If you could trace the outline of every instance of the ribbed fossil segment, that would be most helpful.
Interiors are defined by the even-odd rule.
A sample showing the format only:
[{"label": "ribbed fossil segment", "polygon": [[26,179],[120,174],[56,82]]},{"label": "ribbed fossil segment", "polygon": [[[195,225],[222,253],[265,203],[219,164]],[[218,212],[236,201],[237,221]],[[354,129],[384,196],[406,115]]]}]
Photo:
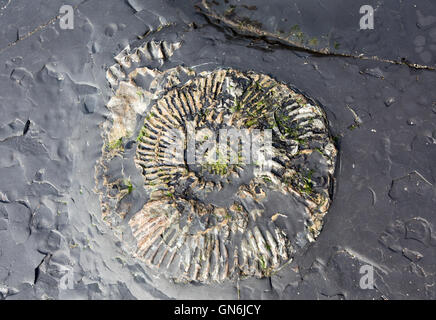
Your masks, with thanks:
[{"label": "ribbed fossil segment", "polygon": [[141,46],[131,50],[129,45],[114,58],[117,63],[108,68],[106,72],[106,77],[112,87],[117,87],[121,81],[125,80],[132,69],[132,67],[145,62],[156,61],[162,65],[164,61],[173,55],[174,51],[180,47],[180,42],[173,43],[169,43],[165,41],[156,41],[152,40],[145,43]]},{"label": "ribbed fossil segment", "polygon": [[[314,241],[322,228],[322,220],[330,205],[329,192],[335,167],[336,150],[330,138],[324,113],[318,105],[301,94],[265,75],[220,69],[212,72],[204,72],[165,92],[148,110],[138,137],[134,161],[142,174],[149,201],[128,221],[137,243],[135,255],[177,281],[221,281],[242,276],[267,276],[288,262],[299,248],[309,241]],[[224,130],[250,137],[251,148],[258,143],[257,154],[244,153],[239,146],[234,150],[235,161],[230,161],[230,154],[205,144],[219,140],[218,135]],[[207,150],[203,156],[214,150],[214,156],[206,161],[192,161],[188,158],[199,150]],[[271,135],[270,155],[266,153],[267,131]]]},{"label": "ribbed fossil segment", "polygon": [[297,91],[265,75],[228,69],[219,69],[197,74],[194,70],[180,66],[168,69],[163,65],[181,44],[152,40],[131,50],[129,46],[114,59],[118,62],[107,70],[107,78],[115,92],[108,104],[110,115],[102,127],[105,142],[101,158],[96,167],[96,180],[101,199],[103,219],[110,225],[130,253],[163,275],[178,282],[190,281],[217,282],[251,276],[262,277],[270,275],[288,263],[297,252],[316,239],[322,227],[323,218],[329,206],[337,150],[331,140],[324,112],[316,103]]}]

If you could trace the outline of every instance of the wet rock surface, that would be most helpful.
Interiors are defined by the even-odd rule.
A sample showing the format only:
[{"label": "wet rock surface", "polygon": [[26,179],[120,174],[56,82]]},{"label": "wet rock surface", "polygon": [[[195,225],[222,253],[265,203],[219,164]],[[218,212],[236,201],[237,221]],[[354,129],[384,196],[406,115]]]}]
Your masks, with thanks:
[{"label": "wet rock surface", "polygon": [[[75,7],[74,30],[60,29],[58,17],[62,1],[34,1],[30,7],[23,1],[0,2],[1,29],[0,34],[0,182],[0,298],[72,299],[210,298],[275,299],[315,298],[324,299],[435,298],[435,203],[436,113],[435,72],[386,63],[315,55],[259,39],[238,34],[197,12],[196,2],[154,1],[87,1],[71,1]],[[101,203],[95,180],[95,167],[104,149],[103,124],[111,114],[107,106],[116,89],[105,77],[115,58],[127,45],[133,48],[144,43],[181,43],[178,49],[157,59],[148,67],[159,72],[182,66],[198,73],[224,68],[268,75],[281,82],[294,86],[323,105],[338,153],[333,200],[316,242],[307,245],[290,263],[272,276],[261,279],[255,277],[217,284],[175,283],[151,270],[148,264],[127,254],[129,241],[120,241],[118,231],[103,220]],[[275,33],[287,34],[320,47],[325,46],[343,52],[411,61],[432,66],[436,63],[433,41],[436,24],[436,9],[432,1],[421,1],[417,4],[387,0],[375,8],[375,30],[358,30],[359,5],[340,0],[328,5],[306,0],[289,2],[225,1],[213,8],[230,18],[245,17],[245,22]],[[143,176],[137,175],[125,183],[132,206],[124,208],[128,219],[146,203]],[[373,265],[374,289],[361,289],[361,266]],[[118,169],[135,170],[121,156],[111,169],[113,179],[125,179]],[[136,153],[135,138],[122,142],[126,152]],[[137,131],[143,123],[134,118]],[[160,55],[150,44],[152,54]]]}]

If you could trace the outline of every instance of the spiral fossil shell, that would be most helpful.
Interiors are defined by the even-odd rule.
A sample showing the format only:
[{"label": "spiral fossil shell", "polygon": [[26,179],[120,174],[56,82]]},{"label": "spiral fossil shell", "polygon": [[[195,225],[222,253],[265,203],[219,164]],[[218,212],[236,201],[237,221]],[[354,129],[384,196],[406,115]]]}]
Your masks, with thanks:
[{"label": "spiral fossil shell", "polygon": [[[151,73],[151,69],[137,68],[124,77],[109,105],[114,115],[107,136],[108,141],[114,141],[127,133],[128,121],[135,123],[135,114],[141,114],[143,119],[136,140],[136,149],[132,159],[142,180],[148,198],[143,206],[128,218],[122,205],[104,205],[103,216],[115,216],[120,221],[127,220],[134,238],[133,255],[176,281],[218,282],[243,276],[267,277],[291,260],[294,254],[308,241],[314,241],[322,228],[322,220],[330,205],[330,194],[336,158],[336,150],[329,134],[325,114],[317,104],[300,93],[266,75],[229,69],[219,69],[198,74],[185,69],[170,70],[166,75],[166,84],[155,91],[140,85],[145,77]],[[232,128],[250,135],[252,144],[265,142],[267,129],[271,132],[271,158],[260,158],[268,162],[269,170],[259,170],[260,163],[239,161],[231,164],[227,161],[197,164],[188,163],[187,131],[192,129],[215,138],[215,133]],[[177,155],[172,147],[180,138],[172,134],[176,130],[181,131],[183,152]],[[116,182],[110,176],[110,169],[103,169],[105,184],[113,186]],[[113,152],[106,150],[103,155],[107,163],[115,157]],[[117,188],[106,188],[116,198]],[[204,142],[200,139],[194,143],[195,150]],[[187,75],[188,81],[180,80]],[[136,126],[130,125],[132,132]]]}]

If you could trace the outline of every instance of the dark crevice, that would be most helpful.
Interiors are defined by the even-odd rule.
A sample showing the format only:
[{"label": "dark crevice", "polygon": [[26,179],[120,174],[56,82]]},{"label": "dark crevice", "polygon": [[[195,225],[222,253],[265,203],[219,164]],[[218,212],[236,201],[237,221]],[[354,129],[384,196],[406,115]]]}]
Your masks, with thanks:
[{"label": "dark crevice", "polygon": [[40,269],[41,267],[44,263],[49,261],[51,257],[51,256],[50,252],[49,254],[46,254],[44,258],[43,258],[39,264],[35,269],[34,285],[35,284],[36,284],[39,278],[40,274]]},{"label": "dark crevice", "polygon": [[23,136],[26,135],[30,127],[31,122],[29,121],[31,120],[27,120],[27,121],[24,127],[23,132]]}]

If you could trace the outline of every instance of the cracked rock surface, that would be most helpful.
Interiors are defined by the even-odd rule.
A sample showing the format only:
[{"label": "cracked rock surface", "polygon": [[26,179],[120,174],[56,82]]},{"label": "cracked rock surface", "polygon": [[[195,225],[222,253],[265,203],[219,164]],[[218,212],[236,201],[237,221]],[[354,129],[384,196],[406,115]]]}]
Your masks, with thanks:
[{"label": "cracked rock surface", "polygon": [[[436,261],[436,191],[436,73],[429,70],[414,70],[406,66],[336,57],[321,57],[273,43],[235,33],[198,13],[198,1],[112,0],[69,1],[74,8],[74,30],[62,30],[59,24],[59,10],[64,1],[0,1],[0,271],[0,299],[166,299],[170,298],[237,299],[436,299]],[[145,263],[126,254],[125,244],[104,221],[95,179],[95,166],[103,151],[102,125],[110,114],[107,107],[115,88],[105,77],[116,56],[127,46],[134,48],[147,41],[181,43],[179,48],[148,67],[159,72],[180,66],[198,73],[224,68],[260,73],[296,87],[323,106],[338,152],[332,203],[317,241],[295,256],[292,262],[270,277],[242,279],[236,282],[204,284],[173,282],[157,275]],[[376,22],[374,30],[358,30],[359,4],[336,0],[328,4],[318,1],[227,1],[213,6],[217,12],[274,33],[286,34],[314,46],[327,46],[340,52],[411,61],[432,66],[436,64],[435,47],[436,7],[432,0],[423,0],[416,4],[397,0],[384,1],[375,7]],[[372,289],[361,289],[362,266],[373,267],[374,285]],[[135,212],[145,205],[138,182],[132,177]],[[114,168],[131,165],[120,156]],[[135,146],[126,142],[126,151],[135,152]]]}]

